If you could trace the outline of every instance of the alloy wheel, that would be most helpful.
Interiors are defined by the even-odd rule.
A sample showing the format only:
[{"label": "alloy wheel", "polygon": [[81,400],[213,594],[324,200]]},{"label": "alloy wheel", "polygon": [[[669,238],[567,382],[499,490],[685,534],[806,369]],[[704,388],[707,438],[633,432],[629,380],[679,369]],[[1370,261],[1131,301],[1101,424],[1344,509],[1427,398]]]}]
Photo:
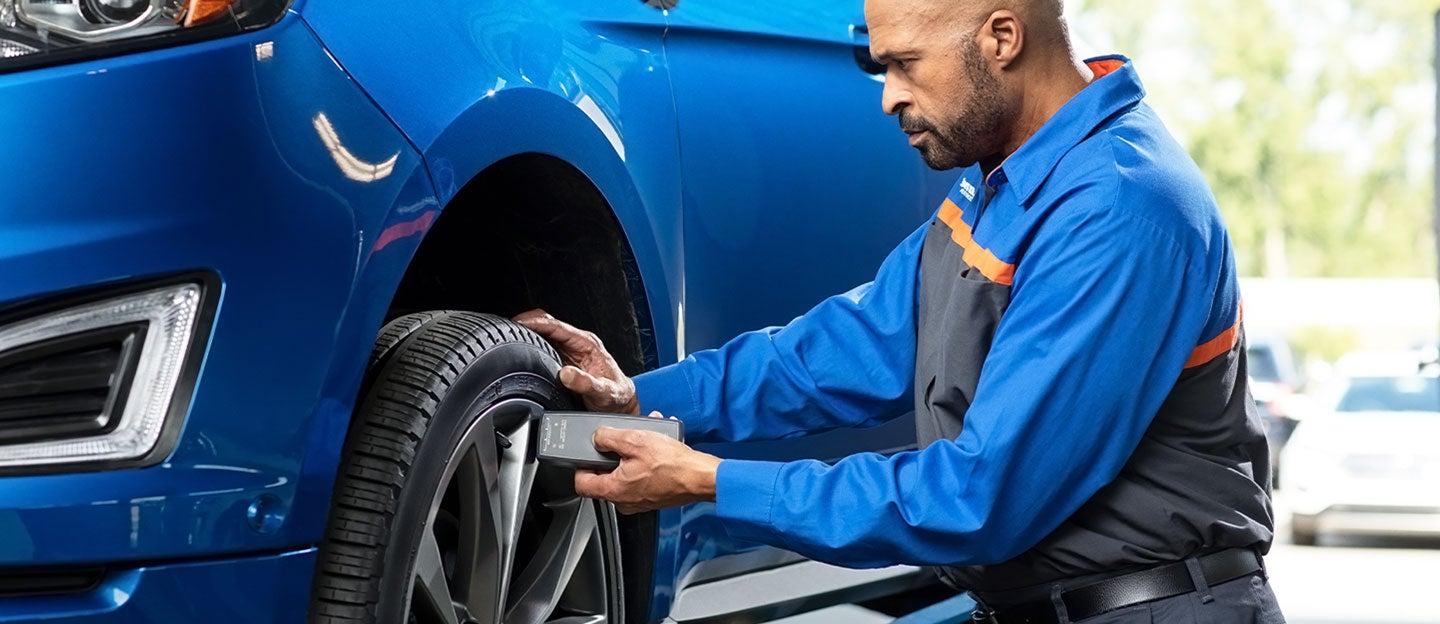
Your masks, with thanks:
[{"label": "alloy wheel", "polygon": [[607,571],[599,503],[575,496],[571,472],[539,465],[534,449],[541,406],[529,400],[513,399],[494,404],[474,420],[447,463],[414,558],[410,599],[406,611],[412,624],[602,624],[612,621],[610,603],[611,584],[617,582]]}]

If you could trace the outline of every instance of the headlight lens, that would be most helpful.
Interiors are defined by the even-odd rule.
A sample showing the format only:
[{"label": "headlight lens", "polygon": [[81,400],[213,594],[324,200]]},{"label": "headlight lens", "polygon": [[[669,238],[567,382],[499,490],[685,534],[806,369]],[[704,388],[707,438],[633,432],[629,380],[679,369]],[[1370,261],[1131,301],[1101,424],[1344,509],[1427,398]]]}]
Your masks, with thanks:
[{"label": "headlight lens", "polygon": [[276,20],[289,0],[0,0],[0,71],[187,41],[241,31],[266,25]]},{"label": "headlight lens", "polygon": [[[35,345],[115,327],[139,327],[142,338],[131,370],[115,369],[110,386],[125,385],[124,397],[115,408],[119,416],[98,431],[0,446],[0,469],[98,462],[126,462],[143,458],[155,450],[171,416],[169,412],[199,328],[202,309],[202,286],[188,283],[144,291],[53,312],[0,327],[0,356]],[[41,417],[61,422],[77,411],[59,394],[36,390],[48,382],[60,389],[73,384],[74,360],[53,359],[49,362],[37,361],[16,374],[12,365],[10,374],[25,383],[11,383],[9,393],[0,393],[1,404],[33,422]],[[47,401],[57,406],[49,410],[36,408]]]}]

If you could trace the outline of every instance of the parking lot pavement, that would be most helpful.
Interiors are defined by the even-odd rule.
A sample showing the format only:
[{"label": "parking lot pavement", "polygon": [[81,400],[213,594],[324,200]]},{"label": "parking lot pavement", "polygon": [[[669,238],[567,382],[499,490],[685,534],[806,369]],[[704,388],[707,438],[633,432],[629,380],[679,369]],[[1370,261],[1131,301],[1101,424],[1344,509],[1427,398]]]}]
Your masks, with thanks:
[{"label": "parking lot pavement", "polygon": [[[1288,512],[1285,507],[1283,493],[1276,493],[1277,541],[1267,559],[1274,589],[1290,624],[1440,624],[1440,540],[1352,539],[1323,541],[1319,547],[1296,546],[1289,543]],[[873,624],[890,621],[888,617],[854,606],[844,606],[779,621],[785,624]]]}]

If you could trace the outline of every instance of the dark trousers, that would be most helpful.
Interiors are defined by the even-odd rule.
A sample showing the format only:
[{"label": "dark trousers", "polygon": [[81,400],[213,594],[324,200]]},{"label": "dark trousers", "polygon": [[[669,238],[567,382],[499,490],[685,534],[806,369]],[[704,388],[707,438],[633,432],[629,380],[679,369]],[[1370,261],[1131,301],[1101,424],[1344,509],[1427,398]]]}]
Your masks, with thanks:
[{"label": "dark trousers", "polygon": [[1199,591],[1125,608],[1083,620],[1076,621],[1072,624],[1139,624],[1143,623],[1208,624],[1283,624],[1285,620],[1270,585],[1262,575],[1257,574],[1210,587],[1211,601],[1204,601]]}]

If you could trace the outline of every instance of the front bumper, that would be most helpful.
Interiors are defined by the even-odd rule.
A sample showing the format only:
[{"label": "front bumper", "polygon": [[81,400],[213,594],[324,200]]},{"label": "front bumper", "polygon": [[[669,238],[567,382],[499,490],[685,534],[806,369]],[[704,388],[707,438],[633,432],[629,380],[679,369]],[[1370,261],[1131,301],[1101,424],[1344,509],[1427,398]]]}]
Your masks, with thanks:
[{"label": "front bumper", "polygon": [[[320,539],[338,458],[368,352],[392,293],[422,233],[439,208],[417,152],[326,52],[299,17],[291,13],[271,28],[215,41],[0,76],[0,189],[0,315],[59,299],[172,275],[203,273],[214,277],[221,293],[188,410],[175,450],[157,465],[119,470],[0,476],[0,570],[91,565],[137,570],[135,562],[195,561],[308,548]],[[161,598],[135,602],[147,586],[186,588],[166,593],[181,621],[215,621],[214,614],[269,613],[268,606],[294,603],[287,592],[308,592],[310,567],[298,556],[255,559],[240,567],[205,564],[161,565],[134,572],[138,589],[126,590],[124,572],[108,576],[110,612],[141,614],[114,621],[170,621],[149,615]],[[202,578],[226,579],[249,597],[228,602],[189,592],[195,581],[168,581],[192,572]],[[47,617],[68,614],[65,600],[0,598],[0,622],[51,604]]]},{"label": "front bumper", "polygon": [[1440,481],[1411,474],[1399,474],[1380,477],[1357,477],[1346,473],[1338,462],[1322,463],[1305,456],[1291,455],[1296,464],[1288,468],[1294,476],[1285,492],[1295,530],[1307,533],[1413,536],[1440,536]]},{"label": "front bumper", "polygon": [[309,549],[274,555],[119,569],[107,573],[99,584],[88,591],[58,595],[6,598],[0,611],[0,623],[44,621],[48,623],[160,624],[299,623],[304,621],[308,604],[309,584],[296,579],[307,579],[315,559],[315,550]]},{"label": "front bumper", "polygon": [[1440,537],[1440,508],[1373,507],[1359,506],[1334,506],[1314,515],[1297,515],[1293,520],[1294,524],[1305,528],[1309,533],[1409,537]]}]

